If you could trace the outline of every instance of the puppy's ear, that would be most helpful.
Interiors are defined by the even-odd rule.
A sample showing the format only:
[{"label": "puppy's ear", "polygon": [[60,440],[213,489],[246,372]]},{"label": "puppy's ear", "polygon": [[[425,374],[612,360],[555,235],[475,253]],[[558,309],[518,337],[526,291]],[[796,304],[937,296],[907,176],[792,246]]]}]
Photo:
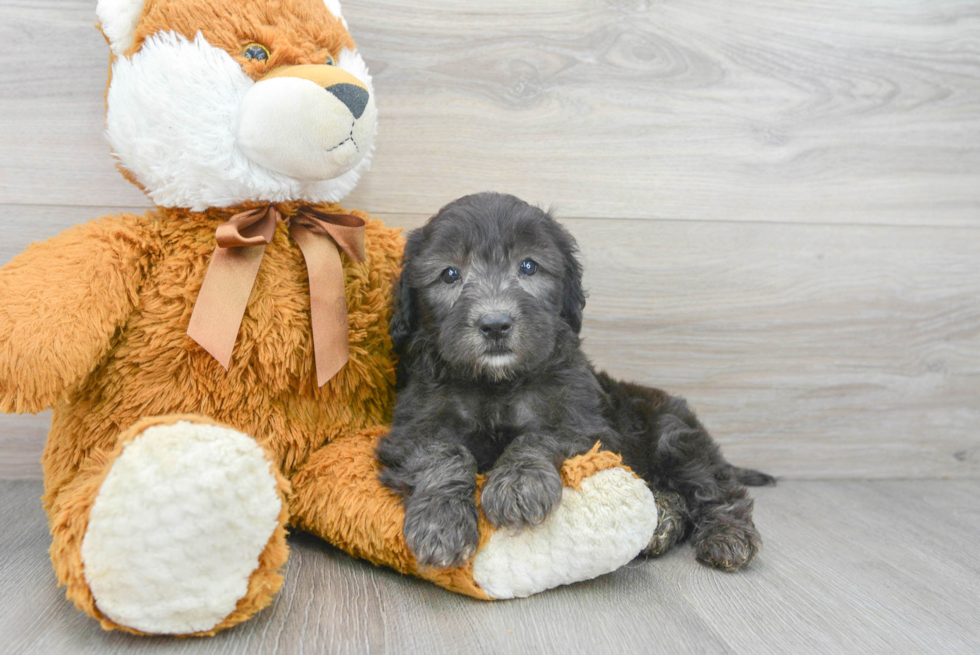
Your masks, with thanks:
[{"label": "puppy's ear", "polygon": [[561,316],[571,327],[576,334],[580,332],[582,325],[582,316],[586,300],[586,296],[582,284],[582,271],[581,266],[574,255],[569,255],[566,263]]},{"label": "puppy's ear", "polygon": [[583,288],[582,277],[582,267],[577,258],[578,249],[575,240],[565,229],[561,228],[563,238],[559,241],[565,260],[565,268],[563,278],[563,291],[561,316],[570,326],[577,335],[580,331],[582,326],[582,316],[586,301],[586,294]]},{"label": "puppy's ear", "polygon": [[395,284],[394,291],[394,306],[389,331],[395,351],[400,357],[404,356],[407,346],[418,326],[418,312],[416,296],[410,282],[410,272],[413,257],[419,250],[423,237],[421,229],[413,231],[409,236],[403,254],[401,274]]}]

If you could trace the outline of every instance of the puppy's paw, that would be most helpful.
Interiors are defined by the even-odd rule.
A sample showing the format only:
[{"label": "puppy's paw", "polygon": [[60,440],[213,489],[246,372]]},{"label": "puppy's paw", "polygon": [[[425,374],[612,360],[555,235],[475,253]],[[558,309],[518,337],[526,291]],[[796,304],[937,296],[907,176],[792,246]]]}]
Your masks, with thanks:
[{"label": "puppy's paw", "polygon": [[560,502],[562,493],[562,481],[558,472],[548,461],[539,463],[525,463],[517,466],[493,469],[490,473],[481,495],[483,510],[489,522],[495,527],[507,526],[512,527],[520,527],[540,524]]},{"label": "puppy's paw", "polygon": [[423,498],[413,497],[407,505],[403,531],[406,542],[421,567],[448,568],[462,565],[475,554],[479,541],[478,512],[472,500],[457,497],[435,496]]},{"label": "puppy's paw", "polygon": [[658,525],[653,537],[648,545],[641,553],[651,557],[659,557],[667,552],[683,537],[685,530],[684,516],[687,512],[686,503],[678,493],[655,491],[654,495],[658,514]]},{"label": "puppy's paw", "polygon": [[704,564],[730,572],[734,572],[751,562],[761,549],[761,539],[754,525],[750,523],[746,525],[732,525],[720,527],[706,533],[697,540],[695,546],[697,560]]}]

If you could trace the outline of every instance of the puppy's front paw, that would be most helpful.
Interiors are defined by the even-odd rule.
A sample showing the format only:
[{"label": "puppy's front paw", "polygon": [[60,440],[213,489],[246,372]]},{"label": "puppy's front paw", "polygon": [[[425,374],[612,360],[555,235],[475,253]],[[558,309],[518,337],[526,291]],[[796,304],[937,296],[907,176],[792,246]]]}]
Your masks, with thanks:
[{"label": "puppy's front paw", "polygon": [[421,567],[447,568],[462,565],[476,552],[479,536],[477,508],[471,500],[456,497],[434,496],[421,498],[413,497],[407,505],[403,531],[406,542]]},{"label": "puppy's front paw", "polygon": [[732,525],[720,527],[705,534],[696,540],[695,548],[697,561],[730,572],[736,571],[745,565],[751,562],[761,549],[761,539],[754,525],[750,522],[746,525]]},{"label": "puppy's front paw", "polygon": [[489,478],[482,491],[482,507],[489,522],[495,527],[505,526],[516,527],[535,525],[540,524],[560,502],[562,493],[562,482],[558,471],[546,461],[541,463],[527,463],[517,466],[495,469],[490,472]]}]

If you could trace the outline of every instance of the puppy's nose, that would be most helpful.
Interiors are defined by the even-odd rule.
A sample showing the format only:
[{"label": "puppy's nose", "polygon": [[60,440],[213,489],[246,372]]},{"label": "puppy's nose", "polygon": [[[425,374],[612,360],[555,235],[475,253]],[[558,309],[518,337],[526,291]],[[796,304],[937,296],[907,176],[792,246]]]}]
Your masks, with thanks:
[{"label": "puppy's nose", "polygon": [[369,99],[369,94],[367,90],[359,86],[346,83],[338,83],[327,87],[325,89],[346,105],[351,112],[354,118],[357,119],[362,115]]},{"label": "puppy's nose", "polygon": [[481,332],[486,338],[499,340],[509,333],[513,324],[512,318],[509,314],[502,312],[495,312],[484,315],[479,321],[478,326]]}]

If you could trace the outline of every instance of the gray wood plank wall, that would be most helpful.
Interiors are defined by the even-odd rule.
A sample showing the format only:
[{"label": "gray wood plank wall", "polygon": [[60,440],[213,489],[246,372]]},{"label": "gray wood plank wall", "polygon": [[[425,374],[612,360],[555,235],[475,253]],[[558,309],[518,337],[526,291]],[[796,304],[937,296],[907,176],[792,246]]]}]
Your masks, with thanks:
[{"label": "gray wood plank wall", "polygon": [[[532,3],[507,0],[476,5],[437,0],[346,1],[345,14],[374,75],[382,119],[374,168],[346,204],[376,213],[393,225],[416,226],[445,202],[465,193],[494,188],[551,206],[581,242],[591,294],[585,327],[586,349],[601,368],[686,395],[735,461],[793,478],[978,477],[980,461],[980,4],[966,0],[890,3],[751,0],[731,4],[696,0]],[[0,0],[0,159],[1,265],[31,242],[106,212],[147,206],[146,198],[117,174],[101,133],[107,47],[95,28],[94,0]],[[0,477],[37,477],[48,417],[0,417]]]}]

